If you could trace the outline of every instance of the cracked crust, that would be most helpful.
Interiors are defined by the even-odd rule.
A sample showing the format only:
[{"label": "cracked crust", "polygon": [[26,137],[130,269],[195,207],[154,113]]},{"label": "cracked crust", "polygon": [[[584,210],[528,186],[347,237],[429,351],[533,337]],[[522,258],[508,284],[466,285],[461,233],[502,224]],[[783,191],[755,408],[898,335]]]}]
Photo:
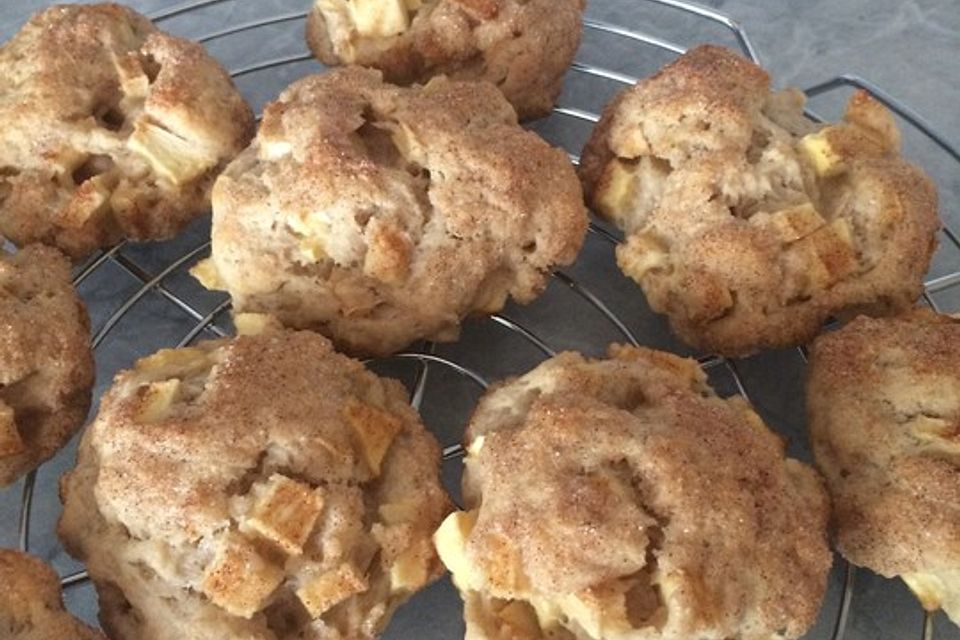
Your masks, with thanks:
[{"label": "cracked crust", "polygon": [[[572,352],[558,355],[522,377],[494,386],[481,400],[468,428],[464,498],[468,510],[449,517],[435,540],[465,599],[468,637],[480,639],[646,639],[731,638],[747,640],[800,637],[816,619],[832,559],[826,540],[827,497],[814,470],[785,456],[783,443],[740,398],[717,398],[695,361],[647,349],[613,346],[608,360],[590,360]],[[462,559],[447,546],[448,523],[459,517],[463,523]]]},{"label": "cracked crust", "polygon": [[55,6],[38,13],[0,50],[0,171],[0,231],[19,245],[44,241],[77,258],[123,239],[150,240],[170,237],[209,207],[209,190],[222,167],[248,143],[253,131],[253,115],[223,68],[197,44],[159,32],[146,18],[118,4]]},{"label": "cracked crust", "polygon": [[58,531],[68,551],[86,564],[99,593],[101,622],[111,638],[119,640],[195,640],[372,639],[381,631],[398,605],[441,574],[429,537],[450,506],[438,479],[440,452],[396,381],[378,378],[357,362],[334,352],[328,340],[316,334],[272,329],[268,324],[263,333],[157,352],[119,375],[102,400],[100,414],[83,436],[76,468],[64,477],[60,489],[65,508]]},{"label": "cracked crust", "polygon": [[235,310],[274,314],[286,326],[318,330],[350,353],[390,354],[419,339],[454,340],[464,316],[498,312],[509,297],[524,304],[540,295],[553,268],[573,262],[586,233],[587,217],[579,183],[565,153],[517,126],[513,111],[491,85],[436,79],[424,87],[406,89],[384,84],[376,71],[353,67],[299,80],[267,107],[257,139],[226,170],[215,185],[211,261],[194,272],[208,286],[229,290]]},{"label": "cracked crust", "polygon": [[[523,119],[544,116],[550,112],[561,90],[563,78],[580,44],[584,0],[430,0],[406,3],[420,6],[415,9],[403,9],[409,23],[402,32],[385,35],[362,35],[341,0],[316,0],[307,22],[307,41],[314,54],[327,65],[356,64],[380,69],[389,82],[404,85],[423,83],[433,77],[444,74],[456,80],[485,80],[497,85]],[[399,0],[385,0],[383,4],[395,3]]]},{"label": "cracked crust", "polygon": [[6,640],[107,640],[100,632],[87,626],[72,616],[64,609],[59,577],[48,565],[33,556],[7,549],[0,549],[0,634]]},{"label": "cracked crust", "polygon": [[14,254],[0,256],[0,406],[0,486],[10,484],[54,455],[83,423],[90,405],[94,374],[94,367],[88,314],[71,284],[69,261],[55,249],[33,244]]},{"label": "cracked crust", "polygon": [[879,320],[860,317],[840,330],[818,338],[813,347],[807,394],[809,425],[815,457],[826,478],[833,500],[837,547],[847,560],[888,577],[902,576],[930,611],[942,607],[954,622],[960,622],[960,508],[960,437],[960,320],[920,309],[894,318]]},{"label": "cracked crust", "polygon": [[626,232],[616,254],[622,271],[640,284],[652,309],[667,316],[673,329],[686,343],[731,357],[808,342],[830,316],[856,313],[889,314],[911,307],[922,290],[922,279],[934,250],[939,225],[936,188],[928,176],[899,157],[899,133],[890,112],[864,92],[853,94],[842,123],[820,126],[803,117],[804,95],[793,89],[771,93],[769,77],[762,69],[727,49],[701,45],[621,95],[609,105],[583,153],[581,175],[590,206]]}]

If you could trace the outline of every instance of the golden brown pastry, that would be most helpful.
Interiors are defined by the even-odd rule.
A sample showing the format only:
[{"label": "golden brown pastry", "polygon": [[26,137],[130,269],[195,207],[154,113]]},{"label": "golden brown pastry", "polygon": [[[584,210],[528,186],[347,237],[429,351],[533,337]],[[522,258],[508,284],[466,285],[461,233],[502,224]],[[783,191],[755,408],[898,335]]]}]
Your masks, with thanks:
[{"label": "golden brown pastry", "polygon": [[807,394],[809,425],[815,458],[825,476],[834,504],[833,516],[837,548],[848,561],[888,577],[901,577],[929,611],[943,608],[954,622],[960,623],[960,471],[960,320],[923,310],[915,310],[897,317],[879,320],[861,317],[838,331],[819,337],[813,346]]},{"label": "golden brown pastry", "polygon": [[379,72],[353,67],[299,80],[266,109],[257,139],[226,170],[215,185],[211,259],[193,271],[206,286],[229,290],[235,310],[272,314],[289,327],[314,329],[328,336],[344,351],[385,355],[423,338],[450,341],[457,337],[462,318],[499,311],[510,297],[521,303],[533,301],[545,287],[552,269],[573,262],[585,236],[587,221],[580,185],[565,153],[517,126],[513,110],[491,85],[436,79],[424,87],[399,88],[382,82]]},{"label": "golden brown pastry", "polygon": [[76,258],[126,238],[145,240],[168,238],[209,208],[209,190],[222,167],[248,143],[253,131],[252,113],[221,66],[197,44],[159,32],[145,17],[118,4],[55,6],[37,13],[0,51],[0,232],[19,245],[34,242],[51,243]]},{"label": "golden brown pastry", "polygon": [[72,616],[64,609],[59,578],[51,568],[35,557],[9,549],[0,549],[0,636],[5,640],[106,640],[100,632],[87,626]]},{"label": "golden brown pastry", "polygon": [[900,135],[890,112],[864,92],[853,94],[841,123],[819,126],[803,116],[804,95],[795,88],[771,93],[769,75],[736,53],[714,46],[700,46],[619,96],[609,106],[584,151],[581,175],[592,208],[624,229],[625,240],[616,251],[621,270],[640,284],[652,309],[667,316],[674,331],[686,342],[705,350],[733,356],[808,342],[828,317],[857,311],[883,315],[910,307],[922,291],[922,279],[936,244],[935,234],[939,226],[936,189],[926,174],[899,158]]},{"label": "golden brown pastry", "polygon": [[434,537],[439,551],[465,601],[467,637],[476,640],[668,640],[713,639],[762,640],[798,638],[813,624],[823,598],[832,557],[826,541],[827,496],[814,470],[785,456],[784,444],[740,398],[717,398],[696,362],[653,350],[614,346],[607,360],[590,360],[574,353],[560,354],[525,375],[492,388],[481,400],[468,426],[464,497],[467,510],[449,515]]},{"label": "golden brown pastry", "polygon": [[523,119],[549,114],[561,90],[563,78],[579,46],[585,0],[315,0],[307,21],[307,42],[315,55],[327,65],[356,64],[380,69],[388,81],[404,85],[423,83],[438,75],[445,74],[456,80],[483,80],[497,85]]},{"label": "golden brown pastry", "polygon": [[360,640],[376,638],[397,606],[441,573],[430,537],[450,507],[439,480],[440,449],[409,404],[401,384],[370,374],[359,362],[335,353],[327,339],[312,333],[275,330],[261,317],[240,316],[240,330],[263,332],[154,354],[120,375],[102,400],[99,416],[84,435],[76,467],[62,482],[64,512],[58,531],[69,552],[85,562],[99,595],[101,624],[113,640],[294,640]]},{"label": "golden brown pastry", "polygon": [[72,286],[69,261],[55,249],[38,245],[31,245],[12,255],[0,253],[0,486],[8,485],[52,456],[64,445],[82,424],[90,407],[94,370],[89,321],[86,309]]}]

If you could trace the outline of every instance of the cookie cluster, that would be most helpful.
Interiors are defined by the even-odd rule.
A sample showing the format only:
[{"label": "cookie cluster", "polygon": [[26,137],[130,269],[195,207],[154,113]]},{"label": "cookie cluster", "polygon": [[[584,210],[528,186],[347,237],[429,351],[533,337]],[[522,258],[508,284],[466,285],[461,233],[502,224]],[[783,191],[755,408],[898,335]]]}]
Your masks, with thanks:
[{"label": "cookie cluster", "polygon": [[[70,262],[123,241],[164,240],[212,208],[211,255],[191,270],[203,286],[229,292],[238,336],[155,352],[116,376],[82,438],[75,466],[61,480],[60,537],[69,553],[84,563],[98,594],[103,636],[64,611],[56,575],[24,554],[0,550],[0,634],[14,638],[374,640],[402,604],[448,570],[463,599],[467,637],[476,640],[796,640],[815,624],[832,562],[828,526],[832,520],[836,548],[852,562],[904,580],[926,606],[960,619],[960,556],[955,544],[960,506],[960,324],[952,318],[914,309],[940,226],[932,180],[900,156],[900,135],[892,115],[866,92],[853,95],[841,122],[825,124],[806,118],[801,91],[774,91],[766,71],[719,46],[699,46],[612,100],[583,151],[579,175],[567,155],[518,123],[551,111],[581,38],[583,0],[316,0],[307,16],[307,42],[320,61],[340,68],[298,79],[266,107],[255,136],[253,114],[223,68],[200,45],[166,34],[132,10],[113,4],[56,6],[37,14],[0,51],[0,231],[20,248],[0,258],[0,484],[10,484],[56,453],[82,425],[91,404],[94,369],[89,319],[70,278]],[[731,357],[811,342],[827,320],[869,313],[814,341],[807,389],[811,439],[818,470],[794,458],[745,398],[720,398],[696,361],[651,349],[613,345],[605,359],[567,352],[487,389],[466,426],[462,507],[456,510],[440,480],[441,450],[399,382],[376,375],[351,356],[391,356],[422,340],[451,343],[469,318],[497,313],[509,303],[534,304],[555,270],[575,262],[589,227],[588,207],[624,231],[616,261],[680,338],[696,348]]]}]

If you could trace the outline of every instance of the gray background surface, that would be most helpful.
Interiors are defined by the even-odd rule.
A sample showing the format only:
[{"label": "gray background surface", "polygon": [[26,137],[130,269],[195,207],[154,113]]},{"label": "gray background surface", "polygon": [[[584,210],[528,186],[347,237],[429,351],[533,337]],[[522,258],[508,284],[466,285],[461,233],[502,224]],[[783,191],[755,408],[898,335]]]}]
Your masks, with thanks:
[{"label": "gray background surface", "polygon": [[[954,144],[960,144],[960,7],[958,0],[897,1],[893,0],[803,1],[721,0],[708,3],[742,23],[778,84],[807,87],[846,72],[864,76],[921,113]],[[795,350],[762,354],[736,363],[752,399],[769,424],[788,437],[792,454],[808,459],[802,412],[802,361]],[[98,350],[98,396],[114,373],[137,357],[182,340],[196,321],[152,290],[123,316]],[[547,339],[551,346],[601,353],[609,342],[624,340],[613,325],[565,286],[555,281],[542,299],[526,308],[509,308],[506,313]],[[142,269],[138,274],[109,261],[79,288],[89,304],[95,332],[147,279],[205,241],[209,223],[201,219],[184,235],[169,243],[127,247],[123,255]],[[610,245],[592,235],[579,261],[569,272],[609,305],[644,344],[690,353],[668,335],[664,322],[648,311],[637,288],[620,275],[612,261]],[[902,584],[858,571],[847,638],[851,640],[919,639],[924,616]],[[736,45],[729,30],[716,23],[642,0],[592,0],[587,15],[660,36],[685,46],[705,41]],[[528,342],[489,321],[469,322],[459,343],[441,347],[441,353],[493,379],[522,372],[542,358]],[[459,601],[446,579],[421,594],[395,617],[386,638],[450,639],[462,637]],[[234,25],[306,9],[305,0],[228,0],[164,21],[162,27],[180,35],[197,38]],[[208,42],[208,49],[232,69],[303,52],[302,25],[298,20]],[[423,414],[443,445],[458,441],[466,414],[477,397],[479,389],[447,370],[433,367],[430,374]],[[73,445],[40,470],[32,524],[31,550],[52,562],[63,575],[79,567],[63,553],[52,534],[59,509],[55,488],[57,477],[73,462]],[[659,50],[589,31],[577,60],[639,77],[649,74],[673,56]],[[940,186],[943,217],[956,230],[960,206],[960,165],[909,127],[905,133],[905,153],[934,176]],[[321,67],[307,60],[242,76],[236,82],[258,110],[290,81]],[[618,88],[617,84],[570,73],[562,104],[596,112]],[[223,298],[202,290],[179,267],[162,281],[166,291],[179,297],[202,315],[214,310]],[[589,132],[589,124],[556,116],[533,127],[576,154]],[[14,546],[21,488],[18,484],[0,492],[0,546]],[[43,2],[36,0],[0,0],[0,39],[6,40]],[[841,590],[842,566],[837,562],[820,620],[808,638],[831,638]],[[88,585],[68,590],[67,605],[90,620],[95,618],[95,597]],[[960,251],[944,242],[929,275],[931,279],[960,270]],[[840,89],[814,101],[811,106],[824,116],[835,118],[848,92]],[[711,370],[713,381],[725,395],[736,392],[734,380],[725,368]],[[148,14],[179,5],[168,0],[139,0],[128,3]],[[935,621],[936,638],[960,639],[960,632],[939,614]],[[945,310],[960,310],[956,287],[933,296]],[[378,368],[409,380],[414,367],[388,362]],[[455,494],[460,462],[445,463],[445,479]],[[217,315],[216,322],[226,328],[229,319]]]}]

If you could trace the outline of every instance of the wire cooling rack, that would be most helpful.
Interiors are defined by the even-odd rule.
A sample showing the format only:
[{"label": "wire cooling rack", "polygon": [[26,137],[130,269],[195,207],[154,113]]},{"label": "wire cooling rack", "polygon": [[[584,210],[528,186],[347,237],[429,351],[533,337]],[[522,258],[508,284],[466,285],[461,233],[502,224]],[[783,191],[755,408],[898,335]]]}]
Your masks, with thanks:
[{"label": "wire cooling rack", "polygon": [[[419,348],[368,364],[376,370],[402,378],[410,387],[411,399],[444,446],[444,480],[453,495],[458,496],[462,429],[471,406],[490,380],[522,372],[564,348],[600,354],[609,342],[640,343],[696,356],[720,393],[743,395],[788,439],[790,454],[810,460],[802,423],[802,379],[806,348],[770,353],[741,361],[690,352],[670,336],[663,321],[648,310],[637,287],[618,274],[612,254],[620,234],[598,221],[592,222],[583,254],[574,266],[556,273],[543,298],[527,308],[510,306],[502,313],[467,323],[461,341],[450,345],[420,344]],[[92,312],[100,394],[117,370],[161,346],[186,345],[196,340],[231,335],[229,299],[202,289],[185,274],[187,269],[209,253],[207,221],[201,221],[176,240],[148,245],[119,244],[91,258],[76,270],[74,281]],[[617,91],[636,81],[636,60],[653,60],[652,69],[686,50],[686,46],[660,36],[604,20],[587,19],[584,46],[569,75],[563,97],[551,117],[533,126],[547,138],[567,149],[573,162],[603,103]],[[807,638],[811,640],[882,640],[888,638],[960,638],[942,614],[925,614],[898,581],[884,581],[837,558],[820,619]],[[294,11],[221,26],[196,37],[213,51],[219,43],[239,41],[253,58],[230,69],[244,92],[269,99],[294,78],[319,69],[302,45],[297,52],[277,53],[261,46],[277,29],[302,31],[305,12]],[[56,517],[56,476],[73,462],[72,447],[23,480],[18,522],[0,526],[16,526],[20,549],[37,551],[38,541],[61,568],[68,567],[51,531]],[[459,602],[448,581],[443,581],[419,595],[397,614],[385,638],[462,638]],[[864,88],[895,112],[927,145],[938,148],[948,163],[960,163],[960,152],[917,112],[865,78],[843,74],[805,90],[810,97],[840,97],[851,88]],[[721,12],[681,0],[637,0],[645,9],[677,15],[697,32],[712,26],[755,62],[761,60],[745,29]],[[960,240],[951,228],[942,229],[941,261],[954,266],[940,269],[927,282],[922,302],[935,309],[957,306],[938,302],[937,296],[960,291]],[[237,0],[193,0],[153,13],[153,20],[176,34],[202,12]],[[85,618],[93,619],[92,590],[82,569],[62,572],[69,605]],[[583,58],[590,52],[607,53],[604,64]],[[37,524],[35,501],[44,501],[44,522]],[[35,541],[31,530],[42,529]]]}]

